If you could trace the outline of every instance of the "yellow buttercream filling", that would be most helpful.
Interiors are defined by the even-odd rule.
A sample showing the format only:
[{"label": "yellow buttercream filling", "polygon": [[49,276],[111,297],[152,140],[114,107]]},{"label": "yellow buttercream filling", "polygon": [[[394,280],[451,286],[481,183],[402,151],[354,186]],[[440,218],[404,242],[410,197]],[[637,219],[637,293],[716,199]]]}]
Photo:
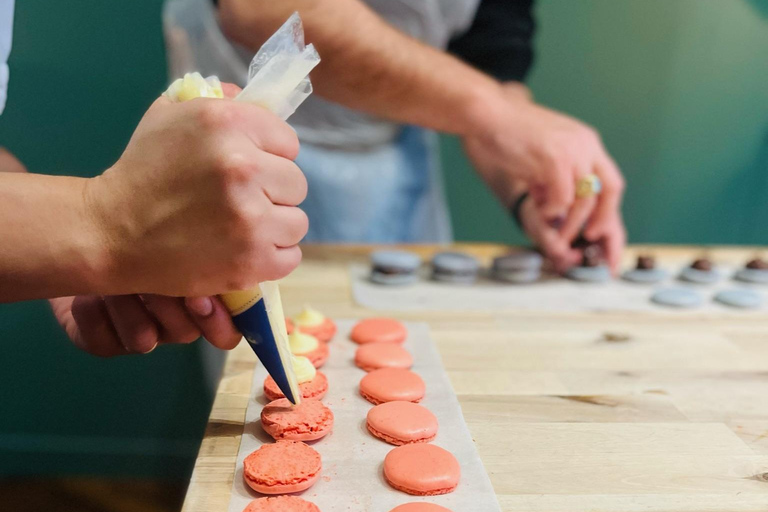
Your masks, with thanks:
[{"label": "yellow buttercream filling", "polygon": [[312,308],[307,306],[294,318],[294,322],[299,326],[304,327],[310,327],[317,326],[321,324],[325,321],[325,316],[318,311]]},{"label": "yellow buttercream filling", "polygon": [[317,349],[319,345],[319,342],[316,337],[297,331],[295,331],[288,336],[291,352],[296,355],[307,354]]},{"label": "yellow buttercream filling", "polygon": [[308,358],[301,356],[292,356],[292,365],[299,384],[313,380],[316,374],[316,370],[312,363]]}]

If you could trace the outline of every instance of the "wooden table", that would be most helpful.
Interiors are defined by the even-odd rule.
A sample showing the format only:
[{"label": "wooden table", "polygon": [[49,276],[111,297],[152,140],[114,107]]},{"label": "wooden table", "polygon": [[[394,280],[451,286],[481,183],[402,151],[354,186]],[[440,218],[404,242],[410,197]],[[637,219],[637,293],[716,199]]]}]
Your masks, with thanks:
[{"label": "wooden table", "polygon": [[[365,260],[370,248],[358,247],[306,247],[304,263],[281,286],[287,313],[294,314],[307,302],[335,319],[390,314],[402,319],[429,322],[466,419],[504,511],[605,512],[642,511],[768,511],[768,319],[758,315],[733,316],[684,313],[677,315],[601,313],[424,313],[372,312],[354,304],[346,265],[352,260]],[[228,358],[184,505],[185,512],[226,511],[255,358],[243,343]],[[662,261],[684,263],[705,252],[716,260],[741,264],[757,252],[753,249],[708,249],[656,247],[651,250]],[[497,246],[477,245],[460,247],[487,259],[505,249]],[[633,248],[625,256],[629,265],[639,249]],[[418,247],[426,257],[436,248]]]}]

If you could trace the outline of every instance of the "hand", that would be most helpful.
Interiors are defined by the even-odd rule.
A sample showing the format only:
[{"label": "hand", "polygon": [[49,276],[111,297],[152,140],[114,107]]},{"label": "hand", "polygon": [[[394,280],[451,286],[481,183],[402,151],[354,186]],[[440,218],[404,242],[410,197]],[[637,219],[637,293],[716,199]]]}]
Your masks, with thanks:
[{"label": "hand", "polygon": [[[520,209],[520,219],[522,227],[526,234],[531,240],[552,262],[558,272],[563,272],[569,268],[579,264],[583,251],[572,247],[572,243],[579,235],[581,227],[573,219],[579,219],[578,213],[569,217],[565,225],[559,226],[545,220],[540,211],[531,200],[525,200]],[[621,256],[626,240],[625,230],[621,218],[618,217],[608,224],[607,231],[598,238],[588,239],[600,244],[607,263],[614,274],[618,272]],[[582,205],[573,208],[589,208],[589,202],[585,201]]]},{"label": "hand", "polygon": [[604,186],[591,223],[599,224],[605,221],[611,211],[618,209],[624,186],[623,179],[617,167],[605,150],[597,132],[579,121],[536,104],[523,93],[519,84],[513,83],[503,87],[486,113],[486,121],[478,132],[464,137],[464,146],[474,164],[505,205],[511,203],[510,186],[511,181],[523,181],[548,220],[566,216],[575,199],[575,182],[582,177],[595,172],[600,178]]},{"label": "hand", "polygon": [[223,304],[215,297],[190,298],[186,299],[156,295],[124,295],[120,296],[85,296],[56,298],[50,301],[55,316],[75,346],[93,355],[107,357],[129,354],[144,354],[152,351],[160,344],[190,343],[202,335],[213,345],[222,349],[234,348],[241,338]]},{"label": "hand", "polygon": [[571,240],[563,236],[558,226],[554,226],[543,217],[540,209],[529,198],[524,200],[520,207],[519,214],[521,227],[533,244],[552,262],[556,271],[561,273],[569,268],[578,264],[581,258],[581,251],[571,247]]},{"label": "hand", "polygon": [[[582,231],[589,240],[604,241],[612,268],[617,268],[625,240],[620,208],[624,187],[624,181],[617,167],[604,148],[598,134],[591,128],[576,120],[533,103],[523,87],[517,83],[511,83],[502,87],[494,107],[487,111],[487,123],[476,133],[464,137],[463,141],[466,152],[479,172],[505,206],[510,206],[520,183],[530,192],[533,204],[542,211],[537,216],[549,223],[564,225],[560,233],[571,243]],[[575,184],[578,179],[592,173],[596,174],[602,181],[602,191],[597,198],[576,199]]]},{"label": "hand", "polygon": [[298,151],[298,138],[288,125],[262,108],[220,99],[197,99],[182,103],[173,103],[161,97],[150,108],[141,121],[121,158],[111,169],[89,182],[86,192],[89,209],[107,248],[108,257],[109,293],[124,294],[149,292],[174,296],[210,296],[228,291],[252,288],[260,281],[282,278],[298,265],[301,255],[298,243],[306,233],[308,225],[306,215],[296,207],[306,196],[306,179],[293,161]]}]

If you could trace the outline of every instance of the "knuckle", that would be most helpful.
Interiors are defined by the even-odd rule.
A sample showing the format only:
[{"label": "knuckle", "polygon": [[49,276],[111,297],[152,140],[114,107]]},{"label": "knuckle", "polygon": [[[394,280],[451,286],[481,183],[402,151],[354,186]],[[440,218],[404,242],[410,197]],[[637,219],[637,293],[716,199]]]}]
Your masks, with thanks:
[{"label": "knuckle", "polygon": [[309,219],[307,214],[302,210],[297,208],[298,212],[297,219],[297,231],[301,239],[307,234],[309,227]]},{"label": "knuckle", "polygon": [[284,157],[292,161],[297,158],[300,150],[300,143],[297,135],[287,124],[284,133],[281,137],[281,152]]},{"label": "knuckle", "polygon": [[244,183],[251,177],[254,170],[254,166],[244,154],[236,152],[219,153],[214,160],[214,168],[217,174],[221,176],[223,185],[227,187]]},{"label": "knuckle", "polygon": [[584,125],[584,130],[583,128],[582,134],[586,143],[593,145],[602,145],[602,139],[600,133],[593,127],[589,125]]},{"label": "knuckle", "polygon": [[219,130],[230,125],[232,123],[234,115],[232,110],[226,102],[213,99],[197,100],[198,106],[196,116],[196,120],[199,127],[211,131]]},{"label": "knuckle", "polygon": [[295,179],[293,179],[291,185],[294,189],[296,193],[297,199],[297,204],[301,203],[306,199],[308,192],[308,182],[304,174],[299,167],[292,163],[293,167],[293,171],[295,175]]}]

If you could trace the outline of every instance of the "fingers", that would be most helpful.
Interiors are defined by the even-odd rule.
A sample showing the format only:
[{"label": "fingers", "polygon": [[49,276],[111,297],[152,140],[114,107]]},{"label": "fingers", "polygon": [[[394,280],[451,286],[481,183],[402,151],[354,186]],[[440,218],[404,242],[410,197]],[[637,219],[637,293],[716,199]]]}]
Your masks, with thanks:
[{"label": "fingers", "polygon": [[612,220],[620,211],[620,207],[624,189],[624,181],[618,168],[609,156],[605,155],[595,166],[594,170],[595,174],[599,177],[602,183],[602,190],[598,198],[594,212],[585,230],[585,236],[589,239],[597,240],[601,234],[607,231]]},{"label": "fingers", "polygon": [[272,225],[278,227],[273,234],[273,238],[275,245],[279,248],[289,248],[298,244],[306,234],[308,230],[309,222],[306,213],[297,207],[276,206],[270,209],[268,221]]},{"label": "fingers", "polygon": [[[120,340],[110,317],[104,300],[99,296],[79,296],[74,298],[69,306],[72,323],[67,322],[65,329],[75,345],[86,352],[99,357],[110,357],[128,354],[128,352]],[[53,308],[55,312],[61,307],[66,308],[65,304],[59,304]]]},{"label": "fingers", "polygon": [[225,98],[233,99],[235,97],[240,93],[242,89],[237,85],[232,83],[222,82],[221,84],[223,93]]},{"label": "fingers", "polygon": [[155,319],[160,330],[159,343],[191,343],[201,336],[201,332],[190,316],[185,307],[183,299],[176,297],[149,294],[140,296],[146,308]]},{"label": "fingers", "polygon": [[268,169],[270,172],[262,172],[260,181],[265,193],[273,204],[288,206],[296,206],[303,202],[307,194],[307,181],[305,176],[298,166],[290,160],[260,151],[255,157],[254,163],[257,169]]},{"label": "fingers", "polygon": [[104,298],[105,305],[120,340],[128,352],[143,354],[151,352],[158,344],[160,340],[160,330],[154,319],[148,312],[138,295],[120,295],[118,296],[108,296]]},{"label": "fingers", "polygon": [[299,149],[299,141],[296,133],[287,123],[271,112],[262,107],[242,102],[224,101],[213,99],[195,99],[196,104],[199,126],[215,132],[224,129],[236,129],[244,134],[259,148],[267,152],[287,159],[292,161],[296,159]]},{"label": "fingers", "polygon": [[201,331],[204,338],[217,348],[229,350],[235,347],[240,341],[242,336],[233,323],[228,311],[217,297],[187,297],[185,301],[185,305],[191,317]]},{"label": "fingers", "polygon": [[536,244],[546,257],[552,261],[558,271],[564,270],[577,263],[579,258],[579,253],[570,247],[570,242],[564,237],[560,233],[557,229],[550,226],[542,217],[535,204],[531,202],[525,202],[521,209],[521,219],[524,229],[528,235]]},{"label": "fingers", "polygon": [[626,244],[626,232],[620,217],[616,216],[613,222],[611,222],[602,237],[604,250],[606,255],[606,259],[614,275],[618,273],[621,262],[622,254]]},{"label": "fingers", "polygon": [[574,201],[575,195],[575,179],[574,172],[566,167],[555,170],[546,174],[544,182],[537,187],[544,190],[537,195],[541,196],[538,201],[542,214],[546,220],[555,219],[559,217],[565,217]]},{"label": "fingers", "polygon": [[562,238],[571,242],[579,235],[587,222],[594,208],[597,201],[595,197],[590,197],[576,200],[572,206],[568,215],[560,231]]},{"label": "fingers", "polygon": [[296,133],[288,124],[271,112],[261,107],[255,105],[236,103],[244,108],[239,109],[240,116],[244,121],[245,131],[258,147],[270,153],[293,161],[297,158],[299,150],[299,141]]}]

